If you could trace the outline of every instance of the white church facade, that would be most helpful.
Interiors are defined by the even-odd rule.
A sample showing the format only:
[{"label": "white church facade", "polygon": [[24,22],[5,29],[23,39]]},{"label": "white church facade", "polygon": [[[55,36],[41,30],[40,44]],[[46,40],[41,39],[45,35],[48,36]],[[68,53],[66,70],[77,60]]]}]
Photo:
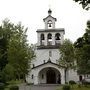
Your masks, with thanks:
[{"label": "white church facade", "polygon": [[[45,18],[43,20],[45,24],[45,29],[39,29],[35,32],[37,32],[37,37],[38,39],[35,52],[36,56],[32,61],[31,64],[31,69],[26,79],[27,82],[29,83],[33,83],[34,85],[43,84],[65,84],[65,75],[64,70],[61,66],[60,68],[59,65],[58,61],[60,57],[59,46],[63,43],[64,39],[64,36],[65,32],[64,28],[55,28],[55,23],[57,20],[57,19],[51,16],[52,12],[49,8],[48,14],[49,15]],[[78,80],[79,82],[79,75],[78,75],[76,70],[69,70],[66,77],[67,77],[66,80],[68,83],[71,80],[73,80],[77,82]]]}]

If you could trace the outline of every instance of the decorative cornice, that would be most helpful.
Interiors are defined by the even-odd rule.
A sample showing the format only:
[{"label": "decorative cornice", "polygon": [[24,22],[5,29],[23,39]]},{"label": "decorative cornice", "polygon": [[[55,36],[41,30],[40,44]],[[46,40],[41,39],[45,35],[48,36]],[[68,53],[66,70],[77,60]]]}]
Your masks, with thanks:
[{"label": "decorative cornice", "polygon": [[37,49],[59,49],[60,48],[60,44],[56,45],[46,45],[48,46],[43,45],[37,46]]},{"label": "decorative cornice", "polygon": [[64,32],[65,34],[65,32],[64,28],[59,28],[61,29],[39,29],[35,32]]},{"label": "decorative cornice", "polygon": [[58,20],[50,15],[47,16],[47,17],[43,19],[44,23],[46,19],[50,17],[56,20],[54,21],[56,21]]}]

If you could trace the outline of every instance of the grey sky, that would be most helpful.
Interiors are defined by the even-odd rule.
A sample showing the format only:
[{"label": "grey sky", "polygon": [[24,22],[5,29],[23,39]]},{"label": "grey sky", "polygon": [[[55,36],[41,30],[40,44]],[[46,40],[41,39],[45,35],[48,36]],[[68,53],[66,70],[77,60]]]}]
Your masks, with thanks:
[{"label": "grey sky", "polygon": [[81,6],[76,3],[72,0],[0,0],[0,21],[5,20],[3,19],[8,18],[12,21],[10,22],[18,23],[20,20],[24,26],[27,27],[28,27],[28,39],[30,43],[36,43],[37,41],[37,37],[36,30],[40,28],[44,28],[43,18],[44,18],[48,15],[47,10],[48,12],[49,6],[52,10],[52,16],[56,18],[57,18],[56,27],[57,28],[65,28],[65,38],[68,38],[74,42],[78,37],[82,36],[85,31],[87,19],[88,21],[90,18],[90,10],[88,11],[83,10]]}]

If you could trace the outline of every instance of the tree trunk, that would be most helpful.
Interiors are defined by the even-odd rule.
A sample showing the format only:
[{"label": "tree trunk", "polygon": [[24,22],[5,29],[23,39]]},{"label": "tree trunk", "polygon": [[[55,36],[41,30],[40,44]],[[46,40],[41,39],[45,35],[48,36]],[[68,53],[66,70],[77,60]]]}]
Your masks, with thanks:
[{"label": "tree trunk", "polygon": [[26,82],[26,78],[24,73],[23,75],[23,80],[25,84]]},{"label": "tree trunk", "polygon": [[20,80],[20,74],[18,73],[17,72],[18,80]]}]

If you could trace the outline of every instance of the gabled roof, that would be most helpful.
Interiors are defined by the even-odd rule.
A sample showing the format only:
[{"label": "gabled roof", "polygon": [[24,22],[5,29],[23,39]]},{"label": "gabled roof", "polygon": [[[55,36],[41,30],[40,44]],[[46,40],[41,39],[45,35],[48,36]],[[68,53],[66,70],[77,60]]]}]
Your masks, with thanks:
[{"label": "gabled roof", "polygon": [[49,60],[47,62],[34,67],[32,69],[39,67],[40,67],[49,63],[57,66],[60,67],[60,65],[52,62]]},{"label": "gabled roof", "polygon": [[43,19],[44,23],[46,19],[50,17],[56,20],[54,21],[56,21],[58,20],[50,15],[47,16],[47,17]]}]

